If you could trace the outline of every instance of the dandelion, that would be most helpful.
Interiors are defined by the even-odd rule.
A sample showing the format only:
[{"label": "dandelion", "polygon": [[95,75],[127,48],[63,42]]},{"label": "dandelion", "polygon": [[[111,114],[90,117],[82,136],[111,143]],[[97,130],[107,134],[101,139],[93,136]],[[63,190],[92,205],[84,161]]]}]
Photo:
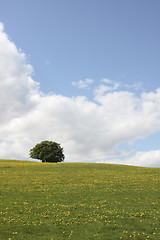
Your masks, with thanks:
[{"label": "dandelion", "polygon": [[71,237],[73,232],[72,230],[69,236],[70,237]]}]

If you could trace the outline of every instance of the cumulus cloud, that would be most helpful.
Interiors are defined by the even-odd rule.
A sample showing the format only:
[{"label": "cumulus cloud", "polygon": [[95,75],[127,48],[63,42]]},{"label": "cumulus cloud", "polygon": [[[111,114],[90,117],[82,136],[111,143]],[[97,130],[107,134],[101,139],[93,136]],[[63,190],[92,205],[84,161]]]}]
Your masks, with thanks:
[{"label": "cumulus cloud", "polygon": [[144,152],[140,152],[138,151],[137,153],[130,157],[123,158],[123,160],[119,158],[120,159],[110,159],[102,161],[97,161],[97,163],[108,163],[119,164],[123,164],[135,166],[148,167],[160,167],[160,150],[153,150],[151,151]]},{"label": "cumulus cloud", "polygon": [[33,69],[31,65],[26,63],[26,58],[24,54],[18,51],[14,43],[9,40],[7,35],[3,31],[3,26],[4,25],[0,24],[0,92],[1,90],[0,97],[0,109],[1,113],[0,124],[6,123],[11,119],[25,114],[27,110],[30,110],[34,104],[35,100],[39,94],[38,91],[38,86],[39,84],[32,79],[31,76]]},{"label": "cumulus cloud", "polygon": [[[26,56],[16,48],[15,44],[10,40],[4,31],[2,23],[0,25],[0,87],[1,91],[0,100],[0,109],[1,113],[0,124],[0,158],[21,159],[28,158],[29,151],[36,143],[46,139],[59,142],[64,148],[67,161],[105,161],[112,158],[118,158],[121,156],[126,156],[126,152],[118,150],[118,145],[125,142],[131,142],[139,138],[143,138],[160,129],[160,91],[158,88],[155,92],[143,93],[137,97],[134,93],[126,91],[118,91],[118,83],[114,83],[110,80],[105,79],[101,82],[104,86],[99,87],[94,93],[94,98],[92,101],[83,96],[69,97],[55,94],[45,95],[40,92],[38,83],[34,81],[32,77],[33,69],[31,65],[27,63]],[[88,87],[94,80],[88,79],[72,84],[80,87]],[[149,158],[136,155],[137,163],[139,156],[144,159],[138,162],[146,166]],[[158,156],[153,154],[152,164],[154,165],[158,160]],[[136,160],[131,158],[128,163],[132,161],[136,163]]]},{"label": "cumulus cloud", "polygon": [[72,82],[72,85],[77,87],[80,88],[88,88],[90,84],[91,85],[93,83],[93,79],[90,79],[88,78],[84,80],[80,80],[76,82],[74,82],[76,81]]},{"label": "cumulus cloud", "polygon": [[133,156],[129,158],[128,158],[125,160],[126,164],[139,166],[156,167],[160,167],[160,150],[152,150],[154,151],[142,152],[138,152]]}]

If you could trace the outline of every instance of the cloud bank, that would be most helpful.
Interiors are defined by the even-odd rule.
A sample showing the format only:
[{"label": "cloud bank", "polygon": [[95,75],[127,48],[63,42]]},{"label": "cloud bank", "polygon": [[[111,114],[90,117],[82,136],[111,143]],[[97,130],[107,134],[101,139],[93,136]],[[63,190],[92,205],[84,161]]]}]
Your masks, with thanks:
[{"label": "cloud bank", "polygon": [[[125,160],[121,163],[144,166],[160,166],[159,158],[160,151],[145,153],[139,152],[132,158],[126,157],[127,153],[125,150],[118,150],[119,144],[126,142],[132,142],[137,139],[143,138],[155,132],[160,130],[160,88],[153,92],[143,92],[138,96],[131,92],[118,90],[118,84],[103,79],[101,83],[94,91],[94,100],[88,100],[85,96],[70,97],[54,94],[44,95],[39,89],[39,84],[32,79],[33,67],[27,63],[25,54],[18,50],[14,43],[10,40],[4,31],[3,24],[0,22],[0,88],[1,92],[0,97],[0,109],[1,113],[0,122],[0,158],[21,159],[28,159],[29,151],[36,143],[46,140],[55,141],[62,144],[67,161],[81,162],[84,161],[101,161],[110,162],[111,157],[116,159],[125,156]],[[93,81],[88,79],[84,81],[74,82],[74,85],[78,87],[88,87]]]}]

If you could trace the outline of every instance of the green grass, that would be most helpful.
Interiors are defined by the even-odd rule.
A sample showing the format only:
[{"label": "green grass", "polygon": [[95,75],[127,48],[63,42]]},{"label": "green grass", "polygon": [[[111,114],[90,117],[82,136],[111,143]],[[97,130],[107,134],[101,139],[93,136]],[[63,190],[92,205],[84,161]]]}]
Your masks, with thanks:
[{"label": "green grass", "polygon": [[37,239],[46,240],[89,240],[148,239],[152,239],[156,240],[160,239],[160,169],[156,168],[144,168],[127,166],[104,164],[66,163],[50,164],[19,161],[14,161],[0,160],[0,240],[6,240],[10,239],[29,240]]}]

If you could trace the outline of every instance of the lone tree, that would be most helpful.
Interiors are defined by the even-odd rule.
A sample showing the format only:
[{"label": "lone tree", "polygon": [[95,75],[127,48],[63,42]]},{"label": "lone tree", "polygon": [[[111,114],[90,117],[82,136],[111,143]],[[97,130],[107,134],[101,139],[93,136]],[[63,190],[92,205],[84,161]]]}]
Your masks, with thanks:
[{"label": "lone tree", "polygon": [[36,146],[31,149],[30,150],[29,156],[32,158],[42,160],[42,162],[55,162],[55,163],[64,161],[64,157],[65,159],[63,152],[63,148],[58,143],[50,141],[43,141],[40,143],[36,144]]}]

